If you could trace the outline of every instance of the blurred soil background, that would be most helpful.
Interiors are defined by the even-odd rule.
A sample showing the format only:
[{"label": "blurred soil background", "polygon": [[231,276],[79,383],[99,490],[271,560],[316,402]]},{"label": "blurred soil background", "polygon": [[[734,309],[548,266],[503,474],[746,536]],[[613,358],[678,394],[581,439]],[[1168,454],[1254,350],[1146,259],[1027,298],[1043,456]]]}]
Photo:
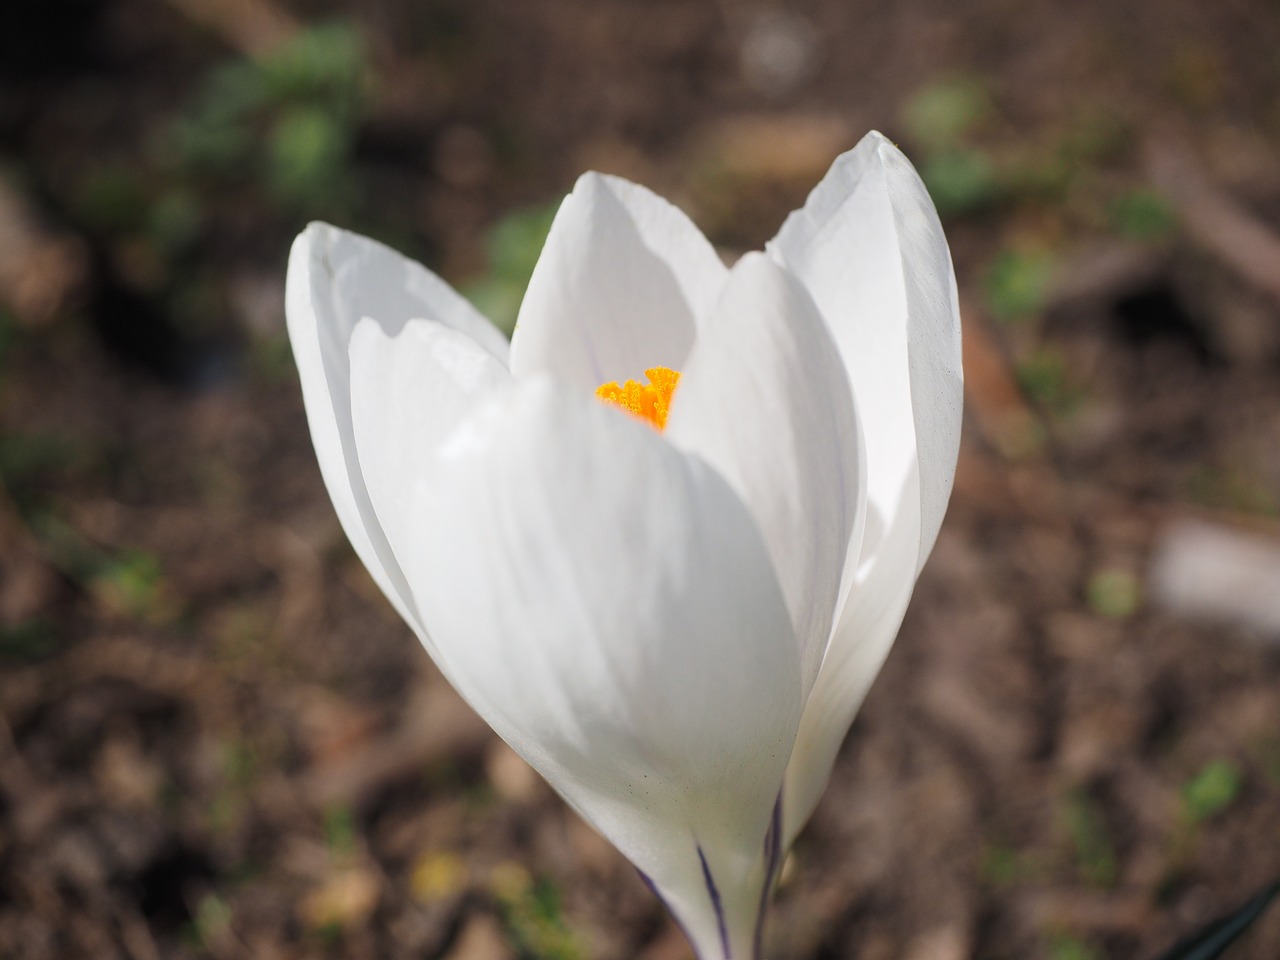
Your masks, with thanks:
[{"label": "blurred soil background", "polygon": [[[1118,960],[1148,957],[1245,899],[1280,870],[1280,10],[1268,0],[796,0],[368,0],[7,0],[0,16],[0,958],[448,958],[452,960],[681,960],[689,949],[632,871],[456,699],[346,546],[315,466],[282,320],[287,245],[307,219],[323,218],[370,233],[420,258],[509,325],[556,202],[587,167],[625,174],[678,201],[728,255],[762,245],[841,151],[872,126],[898,140],[924,174],[949,229],[964,309],[969,414],[952,509],[899,641],[840,755],[831,788],[785,870],[767,955],[795,960]],[[1280,910],[1229,951],[1232,960],[1280,957]]]}]

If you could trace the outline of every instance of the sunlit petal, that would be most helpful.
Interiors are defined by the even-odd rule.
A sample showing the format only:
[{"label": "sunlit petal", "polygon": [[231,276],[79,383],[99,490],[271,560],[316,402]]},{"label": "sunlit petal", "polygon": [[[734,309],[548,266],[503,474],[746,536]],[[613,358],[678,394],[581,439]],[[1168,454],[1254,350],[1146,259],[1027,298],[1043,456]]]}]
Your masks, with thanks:
[{"label": "sunlit petal", "polygon": [[642,187],[619,178],[590,173],[581,177],[557,214],[522,305],[512,343],[512,370],[519,378],[536,371],[551,372],[564,381],[590,391],[604,382],[639,377],[646,368],[660,366],[680,369],[693,344],[698,323],[710,311],[727,272],[711,245],[681,211]]},{"label": "sunlit petal", "polygon": [[[352,416],[357,453],[372,506],[394,554],[401,555],[414,488],[429,472],[438,446],[478,404],[512,382],[509,370],[494,356],[461,332],[434,321],[410,320],[396,336],[389,336],[377,322],[366,318],[356,325],[350,343]],[[436,654],[434,642],[424,636],[430,650]]]},{"label": "sunlit petal", "polygon": [[930,552],[950,493],[959,441],[962,400],[959,311],[950,257],[937,215],[921,181],[905,157],[881,135],[872,133],[836,162],[802,209],[791,214],[767,250],[806,283],[840,347],[862,416],[866,449],[869,522],[858,559],[857,576],[822,670],[848,674],[820,678],[807,710],[804,760],[797,759],[789,778],[787,818],[789,838],[802,825],[821,791],[848,722],[862,697],[848,695],[869,685],[891,643],[918,572]]},{"label": "sunlit petal", "polygon": [[[806,704],[786,780],[784,815],[784,846],[789,845],[807,821],[826,786],[837,753],[854,718],[892,646],[914,588],[917,553],[915,533],[919,522],[918,512],[909,498],[892,518],[896,527],[883,532],[883,542],[874,562],[867,567],[852,591],[835,628],[817,681]],[[879,519],[868,516],[868,529]],[[903,486],[914,489],[914,477]]]},{"label": "sunlit petal", "polygon": [[871,501],[886,518],[891,515],[906,478],[918,462],[921,517],[917,566],[922,566],[932,548],[950,494],[959,442],[963,395],[958,300],[949,251],[937,214],[922,182],[904,155],[882,135],[873,132],[837,161],[800,210],[791,214],[767,250],[793,271],[808,288],[830,326],[847,365],[856,397],[867,405],[864,417]]},{"label": "sunlit petal", "polygon": [[397,333],[410,317],[425,317],[462,331],[505,363],[507,346],[500,333],[436,275],[373,240],[315,222],[296,239],[290,254],[286,286],[286,309],[290,339],[299,372],[312,437],[323,476],[342,526],[358,555],[399,613],[421,633],[421,623],[409,588],[388,544],[373,508],[355,446],[350,405],[350,369],[348,346],[354,327],[362,317],[372,317],[390,334]]},{"label": "sunlit petal", "polygon": [[750,956],[765,874],[765,840],[799,715],[802,680],[789,616],[764,543],[748,512],[718,473],[667,443],[650,426],[567,389],[535,377],[483,410],[445,443],[428,483],[420,484],[405,565],[450,677],[481,715],[652,881],[705,957],[722,957],[721,926],[736,956]]},{"label": "sunlit petal", "polygon": [[858,426],[846,373],[832,338],[809,294],[784,269],[762,254],[748,254],[735,266],[718,303],[702,329],[674,398],[666,430],[669,440],[707,460],[726,479],[751,510],[769,548],[801,647],[806,694],[817,676],[837,606],[851,538],[860,538],[864,485],[860,478]]}]

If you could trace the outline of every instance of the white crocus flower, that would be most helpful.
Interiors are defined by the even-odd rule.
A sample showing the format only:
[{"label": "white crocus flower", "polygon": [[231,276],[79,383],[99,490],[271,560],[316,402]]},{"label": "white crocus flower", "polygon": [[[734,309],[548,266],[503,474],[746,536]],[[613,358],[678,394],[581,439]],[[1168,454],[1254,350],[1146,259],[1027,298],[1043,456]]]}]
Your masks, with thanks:
[{"label": "white crocus flower", "polygon": [[764,906],[781,854],[811,813],[851,719],[888,651],[947,505],[957,452],[962,398],[957,300],[948,249],[933,206],[911,165],[892,144],[874,132],[843,156],[766,249],[726,268],[697,228],[678,210],[641,187],[613,177],[585,174],[560,209],[526,295],[512,344],[435,274],[370,240],[320,224],[309,226],[292,247],[287,284],[288,323],[320,467],[344,529],[376,581],[462,696],[582,815],[627,855],[671,909],[704,959],[757,957]]}]

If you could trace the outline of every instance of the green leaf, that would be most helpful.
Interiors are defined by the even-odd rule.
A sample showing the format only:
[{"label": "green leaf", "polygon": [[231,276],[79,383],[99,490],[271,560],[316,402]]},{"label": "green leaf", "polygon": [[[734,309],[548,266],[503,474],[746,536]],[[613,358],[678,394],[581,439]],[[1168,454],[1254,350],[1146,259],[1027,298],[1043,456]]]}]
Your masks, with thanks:
[{"label": "green leaf", "polygon": [[912,139],[931,150],[951,148],[962,140],[990,113],[991,104],[980,83],[975,78],[953,77],[929,84],[914,94],[903,109],[902,120]]},{"label": "green leaf", "polygon": [[1141,586],[1137,577],[1130,571],[1118,568],[1108,568],[1097,571],[1090,579],[1086,589],[1086,598],[1091,609],[1104,616],[1115,619],[1122,619],[1133,615],[1141,605]]},{"label": "green leaf", "polygon": [[1275,880],[1236,911],[1216,919],[1197,932],[1179,942],[1169,951],[1161,956],[1158,960],[1215,960],[1256,920],[1262,915],[1270,904],[1280,892],[1280,880]]},{"label": "green leaf", "polygon": [[1067,412],[1077,398],[1074,391],[1068,382],[1068,373],[1066,360],[1059,351],[1051,346],[1045,346],[1034,351],[1018,363],[1015,371],[1018,382],[1028,397],[1051,412],[1061,414]]},{"label": "green leaf", "polygon": [[1075,937],[1064,935],[1058,935],[1051,939],[1049,946],[1049,954],[1050,960],[1099,960],[1099,956],[1096,950],[1087,943]]},{"label": "green leaf", "polygon": [[517,210],[506,215],[493,227],[487,242],[487,250],[492,272],[501,278],[527,283],[539,258],[559,205],[558,201]]},{"label": "green leaf", "polygon": [[160,558],[140,550],[126,549],[116,555],[103,558],[97,571],[89,579],[90,590],[111,608],[128,616],[143,619],[161,614],[163,597],[163,572]]},{"label": "green leaf", "polygon": [[356,849],[357,829],[351,810],[345,806],[335,804],[324,811],[324,829],[326,845],[331,853],[338,857],[347,857]]},{"label": "green leaf", "polygon": [[1170,234],[1176,225],[1177,219],[1175,212],[1161,195],[1150,190],[1135,190],[1119,198],[1111,208],[1111,220],[1116,230],[1125,235],[1141,241],[1151,241],[1160,239]]},{"label": "green leaf", "polygon": [[534,881],[526,876],[521,883],[503,884],[503,889],[495,889],[501,918],[510,942],[519,956],[528,960],[580,960],[585,955],[578,938],[568,924],[562,912],[560,891],[547,880]]},{"label": "green leaf", "polygon": [[509,213],[492,227],[486,241],[488,271],[464,286],[463,291],[478,309],[492,320],[500,329],[509,334],[513,329],[521,302],[544,245],[559,203],[532,206]]},{"label": "green leaf", "polygon": [[1184,809],[1188,817],[1196,823],[1209,819],[1226,809],[1236,798],[1242,786],[1241,774],[1235,765],[1225,759],[1208,763],[1200,772],[1184,785],[1182,793]]},{"label": "green leaf", "polygon": [[1065,799],[1063,810],[1065,824],[1075,853],[1077,864],[1081,877],[1091,885],[1104,888],[1112,886],[1115,882],[1118,872],[1117,859],[1114,847],[1101,810],[1093,799],[1082,789],[1070,793]]},{"label": "green leaf", "polygon": [[259,63],[260,83],[267,96],[275,102],[304,101],[319,97],[342,109],[359,107],[363,77],[368,68],[364,42],[358,30],[351,24],[338,22],[313,27],[303,32]]},{"label": "green leaf", "polygon": [[1045,250],[1006,250],[999,255],[991,266],[986,283],[989,306],[994,317],[1003,322],[1014,322],[1026,319],[1040,311],[1045,305],[1056,265],[1053,255]]},{"label": "green leaf", "polygon": [[462,292],[483,315],[487,317],[508,336],[512,333],[528,281],[507,279],[493,275],[488,275],[462,286]]},{"label": "green leaf", "polygon": [[282,114],[274,126],[269,141],[270,181],[277,196],[284,201],[305,202],[322,198],[340,187],[350,146],[350,132],[323,108],[306,106],[294,108]]},{"label": "green leaf", "polygon": [[999,198],[1001,190],[993,165],[981,151],[974,149],[949,148],[929,157],[921,166],[920,173],[933,200],[941,215],[946,216],[966,214],[982,209]]}]

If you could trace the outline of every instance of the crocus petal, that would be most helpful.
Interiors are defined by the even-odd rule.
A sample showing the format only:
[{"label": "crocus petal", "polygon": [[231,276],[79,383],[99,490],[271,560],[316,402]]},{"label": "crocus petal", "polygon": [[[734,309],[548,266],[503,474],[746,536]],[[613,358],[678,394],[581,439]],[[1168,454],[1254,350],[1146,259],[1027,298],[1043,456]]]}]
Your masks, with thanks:
[{"label": "crocus petal", "polygon": [[906,477],[918,463],[921,518],[917,564],[921,566],[931,550],[949,498],[959,444],[963,394],[958,300],[949,251],[937,214],[922,182],[905,156],[881,134],[872,131],[854,149],[838,158],[801,210],[792,213],[767,249],[805,283],[831,328],[849,370],[855,392],[866,407],[865,424],[871,502],[888,517]]},{"label": "crocus petal", "polygon": [[[786,778],[783,837],[783,849],[790,845],[809,818],[825,788],[844,737],[891,648],[901,624],[914,587],[913,569],[916,562],[919,514],[914,502],[916,480],[912,476],[904,486],[906,502],[893,518],[894,527],[883,532],[882,546],[873,563],[863,569],[834,630],[817,681],[806,704]],[[869,516],[868,529],[875,518]]]},{"label": "crocus petal", "polygon": [[674,396],[666,428],[667,439],[708,461],[727,481],[751,511],[768,545],[799,642],[806,695],[816,678],[833,624],[851,539],[859,540],[865,499],[857,419],[848,380],[836,346],[810,296],[794,277],[762,253],[745,255],[733,269],[716,306],[704,324]]},{"label": "crocus petal", "polygon": [[534,371],[546,371],[586,391],[606,382],[641,377],[645,369],[656,366],[680,369],[694,341],[697,323],[710,310],[727,271],[706,239],[681,211],[644,188],[616,177],[590,173],[583,175],[559,209],[523,301],[512,343],[512,371],[521,378]]},{"label": "crocus petal", "polygon": [[576,808],[644,872],[684,926],[702,957],[750,956],[765,879],[765,841],[800,711],[799,663],[790,619],[764,543],[749,513],[720,476],[696,458],[685,455],[647,426],[547,378],[534,377],[482,408],[442,446],[429,478],[418,485],[404,562],[450,678],[479,713]]},{"label": "crocus petal", "polygon": [[844,671],[850,676],[819,678],[806,711],[804,756],[788,775],[787,833],[788,843],[815,805],[848,724],[862,697],[830,704],[826,699],[865,689],[884,657],[910,595],[910,586],[931,550],[949,497],[958,449],[962,403],[959,311],[948,247],[928,193],[905,157],[879,133],[868,134],[854,150],[840,157],[801,210],[791,214],[767,250],[799,277],[814,297],[838,343],[863,416],[870,518],[858,562],[857,578],[832,639],[822,673]]},{"label": "crocus petal", "polygon": [[446,284],[428,270],[375,241],[319,223],[312,223],[296,240],[291,251],[286,282],[286,311],[290,338],[299,373],[311,433],[323,477],[343,528],[358,555],[398,612],[421,634],[421,624],[411,593],[375,513],[355,446],[350,403],[350,366],[347,348],[354,328],[361,317],[372,317],[390,334],[397,333],[410,317],[426,317],[464,332],[505,364],[507,347],[500,333]]},{"label": "crocus petal", "polygon": [[[511,374],[499,360],[460,331],[429,320],[411,319],[395,337],[370,318],[358,322],[350,342],[351,384],[351,409],[358,459],[378,521],[396,555],[403,555],[409,511],[416,483],[429,474],[438,446],[478,404],[511,383]],[[423,641],[434,656],[439,655],[432,640],[424,634]]]}]

